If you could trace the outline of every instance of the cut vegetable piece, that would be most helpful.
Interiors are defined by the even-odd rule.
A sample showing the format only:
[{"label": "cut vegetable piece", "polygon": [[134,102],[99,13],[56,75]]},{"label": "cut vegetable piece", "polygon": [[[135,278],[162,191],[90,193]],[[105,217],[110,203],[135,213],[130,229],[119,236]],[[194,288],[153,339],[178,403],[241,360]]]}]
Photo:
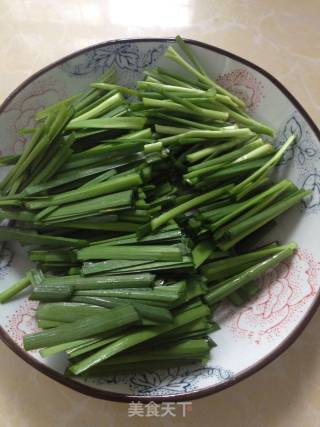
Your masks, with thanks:
[{"label": "cut vegetable piece", "polygon": [[87,296],[108,297],[112,297],[130,299],[142,300],[141,303],[145,300],[155,301],[174,302],[178,300],[181,296],[185,294],[186,290],[185,283],[184,286],[177,287],[174,285],[163,287],[156,287],[152,289],[139,289],[141,288],[133,289],[124,289],[83,290],[75,291],[74,296]]},{"label": "cut vegetable piece", "polygon": [[163,225],[177,216],[190,210],[213,199],[218,198],[228,193],[228,191],[232,189],[233,185],[231,184],[209,192],[196,197],[184,203],[183,203],[153,219],[146,227],[138,229],[138,237],[142,237],[150,231],[153,231]]},{"label": "cut vegetable piece", "polygon": [[63,250],[57,251],[35,250],[33,250],[29,252],[29,257],[30,261],[40,261],[45,263],[50,262],[72,262],[76,261],[76,257],[74,253],[70,251]]},{"label": "cut vegetable piece", "polygon": [[285,249],[269,258],[259,263],[254,266],[247,269],[241,273],[225,281],[218,285],[213,289],[208,292],[208,293],[204,298],[206,302],[210,305],[215,303],[221,300],[229,295],[238,289],[245,284],[250,282],[258,277],[270,268],[274,267],[284,260],[292,255],[297,247],[296,243],[292,243],[287,245]]},{"label": "cut vegetable piece", "polygon": [[116,275],[103,276],[83,277],[75,275],[73,276],[47,276],[44,280],[42,284],[46,286],[57,286],[63,284],[71,285],[76,290],[112,289],[121,288],[129,288],[152,287],[154,283],[155,277],[153,274],[147,273],[142,273],[138,274]]},{"label": "cut vegetable piece", "polygon": [[243,221],[239,224],[242,231],[235,235],[228,238],[221,239],[217,244],[222,250],[228,250],[234,246],[234,245],[266,224],[271,221],[276,217],[281,214],[286,210],[293,206],[310,194],[310,190],[300,190],[298,193],[288,197],[280,204],[280,202],[274,206],[274,209],[270,208],[262,212],[260,216],[259,214],[256,215],[257,219],[248,219],[247,227],[243,227]]},{"label": "cut vegetable piece", "polygon": [[67,348],[66,352],[69,358],[70,359],[75,358],[89,352],[90,353],[95,350],[115,341],[125,336],[124,334],[119,333],[103,339],[104,338],[98,338],[91,342],[86,344],[84,343],[68,349]]},{"label": "cut vegetable piece", "polygon": [[202,317],[208,316],[211,313],[207,306],[203,305],[199,307],[184,313],[179,314],[174,317],[172,324],[154,327],[130,333],[127,336],[108,345],[104,348],[70,367],[69,371],[73,374],[77,375],[100,363],[104,360],[106,360],[118,353],[140,343],[150,339],[156,336],[174,329]]},{"label": "cut vegetable piece", "polygon": [[61,284],[49,285],[43,285],[43,284],[33,287],[33,290],[29,298],[32,300],[45,301],[63,301],[68,300],[71,296],[73,292],[73,288],[70,284],[59,283]]},{"label": "cut vegetable piece", "polygon": [[141,264],[133,266],[128,267],[116,268],[117,272],[122,273],[145,272],[152,271],[150,272],[155,272],[175,270],[182,270],[187,269],[194,268],[193,261],[192,263],[192,258],[188,256],[184,256],[181,262],[174,262],[162,261],[148,262]]},{"label": "cut vegetable piece", "polygon": [[111,358],[101,363],[99,367],[124,365],[136,362],[149,361],[153,360],[155,361],[159,360],[182,359],[195,359],[202,360],[208,356],[210,349],[208,341],[203,339],[191,339],[183,342],[164,346],[163,348],[156,350],[149,349],[142,352],[133,351],[129,353],[119,355],[115,358]]},{"label": "cut vegetable piece", "polygon": [[0,226],[0,241],[17,240],[24,244],[39,244],[51,246],[81,247],[86,246],[88,242],[86,240],[46,235],[37,233],[33,231],[27,231],[20,229],[8,227],[4,227]]},{"label": "cut vegetable piece", "polygon": [[139,317],[135,309],[130,306],[125,306],[123,307],[115,308],[102,314],[103,313],[81,319],[70,324],[64,325],[53,329],[26,335],[24,337],[23,341],[25,350],[29,351],[29,350],[47,347],[93,336],[127,325],[135,323],[139,321]]},{"label": "cut vegetable piece", "polygon": [[60,205],[93,198],[100,196],[118,192],[124,190],[128,190],[143,183],[139,174],[132,174],[119,177],[115,177],[106,181],[90,186],[70,191],[59,195],[55,195],[41,200],[26,202],[26,206],[30,209],[37,209],[52,206]]},{"label": "cut vegetable piece", "polygon": [[45,329],[49,329],[54,328],[62,325],[66,323],[64,322],[59,321],[41,320],[41,319],[37,321],[38,328]]},{"label": "cut vegetable piece", "polygon": [[53,302],[51,303],[41,303],[38,307],[36,313],[36,318],[42,320],[59,321],[68,323],[73,322],[82,318],[102,313],[107,309],[93,304],[85,304],[70,302]]},{"label": "cut vegetable piece", "polygon": [[18,294],[26,288],[31,284],[30,278],[28,276],[18,281],[0,293],[0,302],[1,304],[6,302]]},{"label": "cut vegetable piece", "polygon": [[250,208],[260,204],[266,198],[274,194],[280,194],[293,184],[287,180],[283,180],[261,193],[240,204],[238,208],[235,209],[229,214],[217,221],[211,226],[211,230],[214,230],[220,227]]},{"label": "cut vegetable piece", "polygon": [[235,268],[240,271],[245,269],[250,266],[248,264],[254,265],[258,261],[262,259],[278,253],[286,248],[286,246],[276,246],[275,247],[267,248],[227,258],[209,263],[201,267],[201,271],[204,275],[209,281],[218,280],[222,278],[227,277],[231,275]]},{"label": "cut vegetable piece", "polygon": [[88,345],[101,339],[97,338],[84,338],[86,339],[82,339],[61,344],[55,345],[56,346],[47,347],[39,351],[40,355],[44,358],[49,357],[55,354],[66,351],[73,348],[77,346],[86,345]]},{"label": "cut vegetable piece", "polygon": [[90,216],[99,215],[104,212],[111,212],[126,207],[131,207],[131,205],[133,194],[132,190],[129,190],[121,192],[107,195],[76,203],[71,203],[59,208],[54,208],[52,212],[48,212],[45,216],[42,221],[46,223],[56,223],[66,219],[72,220],[89,217]]},{"label": "cut vegetable piece", "polygon": [[242,233],[249,228],[261,223],[262,220],[266,220],[264,221],[267,222],[273,219],[284,212],[288,209],[293,206],[303,198],[309,195],[311,191],[305,190],[307,191],[300,191],[296,194],[290,195],[282,200],[265,209],[261,212],[256,213],[255,215],[245,219],[237,224],[229,227],[227,232],[232,238]]},{"label": "cut vegetable piece", "polygon": [[88,247],[78,251],[77,256],[79,260],[101,259],[120,260],[148,260],[171,261],[182,261],[182,253],[179,247],[171,245],[169,246],[162,245],[155,246],[151,245],[145,246],[135,246],[131,245],[121,246],[114,246],[101,244]]},{"label": "cut vegetable piece", "polygon": [[80,120],[73,123],[69,123],[67,129],[71,130],[78,129],[84,129],[82,128],[91,129],[117,129],[138,130],[143,128],[146,122],[145,118],[131,117],[113,117],[111,118],[89,119]]},{"label": "cut vegetable piece", "polygon": [[242,191],[247,184],[262,176],[265,176],[279,161],[284,153],[289,147],[289,146],[293,144],[295,140],[295,136],[291,135],[287,140],[274,155],[271,159],[266,162],[263,166],[239,184],[231,191],[233,194],[237,194],[238,192]]},{"label": "cut vegetable piece", "polygon": [[92,275],[103,272],[111,272],[115,270],[120,270],[120,269],[139,265],[148,264],[150,261],[145,261],[137,260],[139,261],[131,260],[107,260],[109,261],[104,261],[93,263],[95,262],[85,262],[82,267],[81,272],[84,276]]},{"label": "cut vegetable piece", "polygon": [[196,77],[198,79],[206,84],[210,87],[216,88],[219,92],[228,96],[237,104],[241,107],[245,107],[244,102],[237,97],[233,95],[203,74],[195,68],[193,67],[186,61],[170,46],[169,46],[165,54],[166,57],[173,60]]}]

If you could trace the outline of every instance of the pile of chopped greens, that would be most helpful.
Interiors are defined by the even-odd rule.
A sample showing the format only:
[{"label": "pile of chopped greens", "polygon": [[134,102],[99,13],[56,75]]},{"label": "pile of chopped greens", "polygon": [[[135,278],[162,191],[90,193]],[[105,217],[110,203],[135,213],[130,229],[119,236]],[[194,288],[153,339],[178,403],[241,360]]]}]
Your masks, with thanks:
[{"label": "pile of chopped greens", "polygon": [[30,138],[21,155],[0,157],[0,165],[12,166],[0,185],[0,220],[9,220],[9,225],[0,226],[0,240],[18,241],[28,249],[29,258],[34,264],[25,277],[0,294],[0,302],[5,303],[27,287],[30,299],[40,301],[35,314],[40,331],[24,336],[24,350],[39,350],[44,358],[64,351],[69,357],[68,375],[103,375],[174,366],[207,361],[214,343],[209,336],[220,327],[211,319],[216,307],[227,300],[238,307],[246,303],[260,291],[256,278],[294,254],[296,243],[259,245],[259,239],[268,232],[277,217],[302,200],[309,192],[298,189],[288,178],[274,183],[271,173],[285,151],[294,141],[293,135],[277,150],[272,143],[273,128],[250,117],[243,101],[220,86],[207,74],[187,44],[178,36],[177,47],[169,46],[165,56],[181,68],[181,73],[160,67],[145,70],[144,77],[133,89],[117,85],[115,69],[109,70],[85,92],[49,106],[35,115],[36,127],[20,131]]}]

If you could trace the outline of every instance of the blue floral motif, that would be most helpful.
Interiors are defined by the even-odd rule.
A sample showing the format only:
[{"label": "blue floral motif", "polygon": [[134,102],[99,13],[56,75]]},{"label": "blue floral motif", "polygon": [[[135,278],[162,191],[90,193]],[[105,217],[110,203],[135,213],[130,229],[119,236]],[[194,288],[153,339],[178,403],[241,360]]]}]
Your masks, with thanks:
[{"label": "blue floral motif", "polygon": [[3,246],[0,253],[0,279],[2,279],[6,276],[8,275],[13,258],[13,254],[9,248],[5,246]]},{"label": "blue floral motif", "polygon": [[320,176],[315,170],[315,172],[307,176],[304,181],[302,187],[306,190],[311,190],[312,192],[311,196],[306,200],[304,202],[305,207],[309,209],[318,208],[320,207]]},{"label": "blue floral motif", "polygon": [[298,186],[312,191],[312,194],[303,200],[303,205],[307,212],[311,214],[317,214],[320,208],[320,175],[317,169],[317,164],[320,158],[320,150],[316,141],[304,120],[299,113],[295,111],[290,116],[279,129],[275,144],[278,148],[287,140],[290,135],[294,134],[296,138],[294,143],[287,149],[278,165],[287,165],[291,161],[295,163],[294,172],[295,176],[293,180]]},{"label": "blue floral motif", "polygon": [[234,377],[233,372],[224,368],[219,366],[211,367],[203,367],[195,364],[195,366],[181,367],[156,370],[157,371],[146,371],[129,375],[115,375],[93,379],[91,377],[90,382],[94,381],[98,385],[107,384],[127,384],[132,393],[148,395],[158,395],[175,394],[193,391],[202,388],[200,381],[206,378],[215,377],[220,382],[228,381]]},{"label": "blue floral motif", "polygon": [[165,47],[164,43],[150,49],[143,51],[137,44],[125,43],[119,43],[121,44],[108,45],[94,49],[86,53],[68,61],[62,64],[62,69],[66,72],[72,75],[79,76],[99,71],[102,72],[114,65],[123,70],[127,70],[133,72],[141,72],[145,67],[150,66],[164,53]]},{"label": "blue floral motif", "polygon": [[90,73],[96,71],[96,65],[94,59],[94,51],[90,51],[82,55],[76,57],[68,61],[62,63],[61,69],[71,75],[78,76],[82,76]]},{"label": "blue floral motif", "polygon": [[298,166],[303,166],[307,161],[312,159],[317,153],[316,148],[312,144],[311,137],[309,132],[306,128],[300,117],[299,119],[296,112],[291,117],[290,116],[280,129],[278,135],[276,142],[276,146],[280,146],[287,140],[289,136],[293,134],[296,138],[294,143],[284,154],[279,164],[286,164],[293,159],[296,159]]}]

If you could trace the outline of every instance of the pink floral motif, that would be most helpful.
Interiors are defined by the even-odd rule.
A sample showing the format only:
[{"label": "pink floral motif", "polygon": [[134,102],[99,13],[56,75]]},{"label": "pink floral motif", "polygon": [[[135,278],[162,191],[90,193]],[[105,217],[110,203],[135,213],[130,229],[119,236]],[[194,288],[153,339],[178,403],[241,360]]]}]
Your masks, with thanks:
[{"label": "pink floral motif", "polygon": [[246,69],[237,69],[235,70],[221,75],[217,77],[217,82],[233,94],[237,96],[245,102],[250,112],[254,112],[257,108],[261,101],[264,96],[264,87],[262,83],[254,76],[254,74]]},{"label": "pink floral motif", "polygon": [[3,112],[6,116],[5,119],[5,123],[7,127],[7,133],[9,140],[10,138],[8,149],[9,147],[11,153],[13,152],[19,154],[22,150],[28,138],[24,136],[20,136],[18,132],[20,128],[30,127],[34,127],[34,114],[49,104],[59,101],[66,96],[66,92],[59,81],[58,83],[54,77],[44,77],[38,79],[18,94],[18,96],[13,99]]},{"label": "pink floral motif", "polygon": [[13,314],[14,315],[7,316],[7,322],[4,328],[16,344],[18,344],[21,348],[23,345],[23,336],[28,333],[32,333],[38,331],[35,318],[35,309],[37,308],[38,302],[32,301],[26,299],[18,308]]},{"label": "pink floral motif", "polygon": [[235,337],[248,339],[258,344],[263,340],[272,340],[286,333],[286,329],[292,327],[303,315],[307,309],[310,303],[319,289],[319,279],[320,263],[316,261],[311,254],[303,250],[299,250],[291,261],[285,262],[265,274],[260,280],[262,289],[255,299],[246,304],[242,309],[234,311],[225,322],[225,326],[231,329]]}]

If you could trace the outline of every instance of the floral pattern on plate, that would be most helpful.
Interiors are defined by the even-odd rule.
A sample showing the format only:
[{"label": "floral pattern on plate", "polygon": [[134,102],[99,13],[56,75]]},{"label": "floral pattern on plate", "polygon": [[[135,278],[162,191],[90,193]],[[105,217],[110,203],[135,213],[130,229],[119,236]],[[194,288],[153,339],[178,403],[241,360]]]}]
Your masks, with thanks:
[{"label": "floral pattern on plate", "polygon": [[201,388],[201,381],[208,378],[215,379],[215,382],[218,383],[229,380],[234,376],[233,372],[220,366],[206,367],[195,365],[196,366],[179,367],[175,368],[161,369],[153,371],[149,371],[127,375],[115,375],[90,379],[90,383],[93,382],[100,385],[105,383],[109,384],[111,383],[115,384],[124,383],[128,385],[132,393],[147,395],[157,395],[176,394],[196,390]]},{"label": "floral pattern on plate", "polygon": [[21,347],[23,347],[23,335],[35,332],[39,330],[36,324],[35,311],[38,305],[38,301],[32,301],[25,299],[21,305],[17,308],[13,314],[7,317],[7,321],[4,327],[6,331],[17,344]]},{"label": "floral pattern on plate", "polygon": [[250,112],[254,112],[260,104],[262,100],[265,96],[264,91],[264,85],[253,73],[246,69],[240,68],[242,69],[236,69],[218,76],[217,81],[219,84],[241,99],[246,103],[247,107]]},{"label": "floral pattern on plate", "polygon": [[8,145],[6,148],[11,153],[20,154],[25,144],[29,138],[29,136],[20,134],[18,130],[25,128],[31,128],[35,125],[34,114],[47,106],[48,104],[57,102],[65,97],[66,97],[66,91],[56,79],[52,76],[48,77],[42,77],[38,79],[33,83],[32,90],[28,89],[28,88],[20,93],[7,107],[3,113],[5,117],[5,122],[12,139],[16,139],[12,146]]},{"label": "floral pattern on plate", "polygon": [[78,76],[87,74],[98,71],[102,72],[114,65],[121,70],[128,70],[132,72],[141,72],[145,67],[153,65],[156,60],[164,53],[165,45],[161,44],[150,49],[145,50],[141,49],[138,45],[129,43],[119,44],[121,45],[116,44],[104,47],[100,47],[73,59],[67,61],[61,66],[64,71],[73,75]]},{"label": "floral pattern on plate", "polygon": [[319,276],[320,270],[320,264],[307,250],[298,250],[294,257],[289,261],[284,262],[275,268],[268,271],[258,282],[261,286],[261,290],[254,299],[250,301],[238,310],[226,304],[222,309],[232,313],[224,324],[224,326],[231,329],[235,337],[247,339],[254,343],[259,344],[266,340],[271,342],[276,338],[284,336],[289,325],[297,322],[301,315],[305,310],[305,306],[309,304],[319,290],[320,280]]}]

